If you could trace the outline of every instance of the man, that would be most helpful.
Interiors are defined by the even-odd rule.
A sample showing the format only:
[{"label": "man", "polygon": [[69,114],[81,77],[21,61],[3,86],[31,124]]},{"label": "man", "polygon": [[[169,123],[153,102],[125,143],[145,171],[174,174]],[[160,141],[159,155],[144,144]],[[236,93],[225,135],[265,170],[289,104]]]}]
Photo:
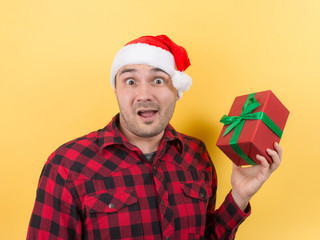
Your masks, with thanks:
[{"label": "man", "polygon": [[190,63],[185,49],[177,45],[166,36],[162,35],[157,37],[145,36],[131,41],[116,54],[111,71],[111,83],[118,101],[120,111],[105,128],[91,133],[62,145],[50,156],[42,172],[38,187],[36,200],[28,232],[28,239],[234,239],[238,226],[250,213],[249,201],[280,163],[282,152],[281,147],[275,142],[276,151],[267,149],[268,153],[274,160],[270,165],[263,156],[256,156],[262,164],[246,168],[234,166],[232,174],[232,189],[221,206],[215,210],[216,189],[217,185],[216,173],[204,144],[198,139],[176,132],[169,122],[173,114],[176,102],[191,85],[191,78],[184,73]]}]

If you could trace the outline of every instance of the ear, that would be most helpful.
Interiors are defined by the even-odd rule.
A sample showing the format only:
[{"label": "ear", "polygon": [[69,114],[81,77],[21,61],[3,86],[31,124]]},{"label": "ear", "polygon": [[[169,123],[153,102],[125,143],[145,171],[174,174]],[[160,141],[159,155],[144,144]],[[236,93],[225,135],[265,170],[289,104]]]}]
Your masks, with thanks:
[{"label": "ear", "polygon": [[116,95],[117,95],[117,76],[116,74],[114,82],[114,86],[113,90]]}]

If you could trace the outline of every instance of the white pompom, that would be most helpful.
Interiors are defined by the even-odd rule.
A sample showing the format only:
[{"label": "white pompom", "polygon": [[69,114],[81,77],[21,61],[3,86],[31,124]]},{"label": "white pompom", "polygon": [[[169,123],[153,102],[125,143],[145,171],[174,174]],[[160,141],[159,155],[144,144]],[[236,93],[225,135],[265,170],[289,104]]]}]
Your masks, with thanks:
[{"label": "white pompom", "polygon": [[173,85],[178,91],[179,98],[181,98],[183,92],[189,90],[192,84],[192,78],[185,73],[184,72],[176,71],[175,72],[172,77],[172,81]]}]

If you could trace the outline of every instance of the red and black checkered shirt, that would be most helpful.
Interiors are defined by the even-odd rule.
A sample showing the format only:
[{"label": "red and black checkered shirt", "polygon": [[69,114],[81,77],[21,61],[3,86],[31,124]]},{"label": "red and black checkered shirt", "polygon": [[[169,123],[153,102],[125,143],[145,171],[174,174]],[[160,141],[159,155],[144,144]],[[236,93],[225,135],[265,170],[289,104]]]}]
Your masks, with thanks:
[{"label": "red and black checkered shirt", "polygon": [[37,191],[36,200],[29,226],[27,239],[167,239],[234,239],[238,226],[251,212],[244,213],[237,206],[230,193],[219,209],[215,210],[215,199],[217,183],[215,171],[205,146],[200,140],[178,133],[169,124],[167,128],[153,162],[149,162],[139,148],[129,143],[118,129],[118,114],[105,128],[94,132],[65,144],[58,148],[49,158],[42,171]]}]

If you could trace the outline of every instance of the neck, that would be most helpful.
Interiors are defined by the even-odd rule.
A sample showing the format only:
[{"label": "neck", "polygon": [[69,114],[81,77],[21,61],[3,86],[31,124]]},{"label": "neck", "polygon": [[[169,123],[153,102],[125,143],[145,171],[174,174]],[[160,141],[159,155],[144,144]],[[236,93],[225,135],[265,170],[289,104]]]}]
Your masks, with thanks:
[{"label": "neck", "polygon": [[161,138],[162,140],[163,133],[156,136],[147,138],[142,138],[136,135],[132,136],[124,134],[128,141],[132,144],[138,147],[144,154],[154,152],[158,150],[160,144]]},{"label": "neck", "polygon": [[163,131],[159,134],[155,136],[149,137],[142,137],[135,134],[129,131],[123,126],[122,125],[120,120],[119,128],[120,132],[125,136],[129,143],[130,143],[138,147],[144,154],[154,152],[158,150],[161,140],[164,134],[164,131]]}]

